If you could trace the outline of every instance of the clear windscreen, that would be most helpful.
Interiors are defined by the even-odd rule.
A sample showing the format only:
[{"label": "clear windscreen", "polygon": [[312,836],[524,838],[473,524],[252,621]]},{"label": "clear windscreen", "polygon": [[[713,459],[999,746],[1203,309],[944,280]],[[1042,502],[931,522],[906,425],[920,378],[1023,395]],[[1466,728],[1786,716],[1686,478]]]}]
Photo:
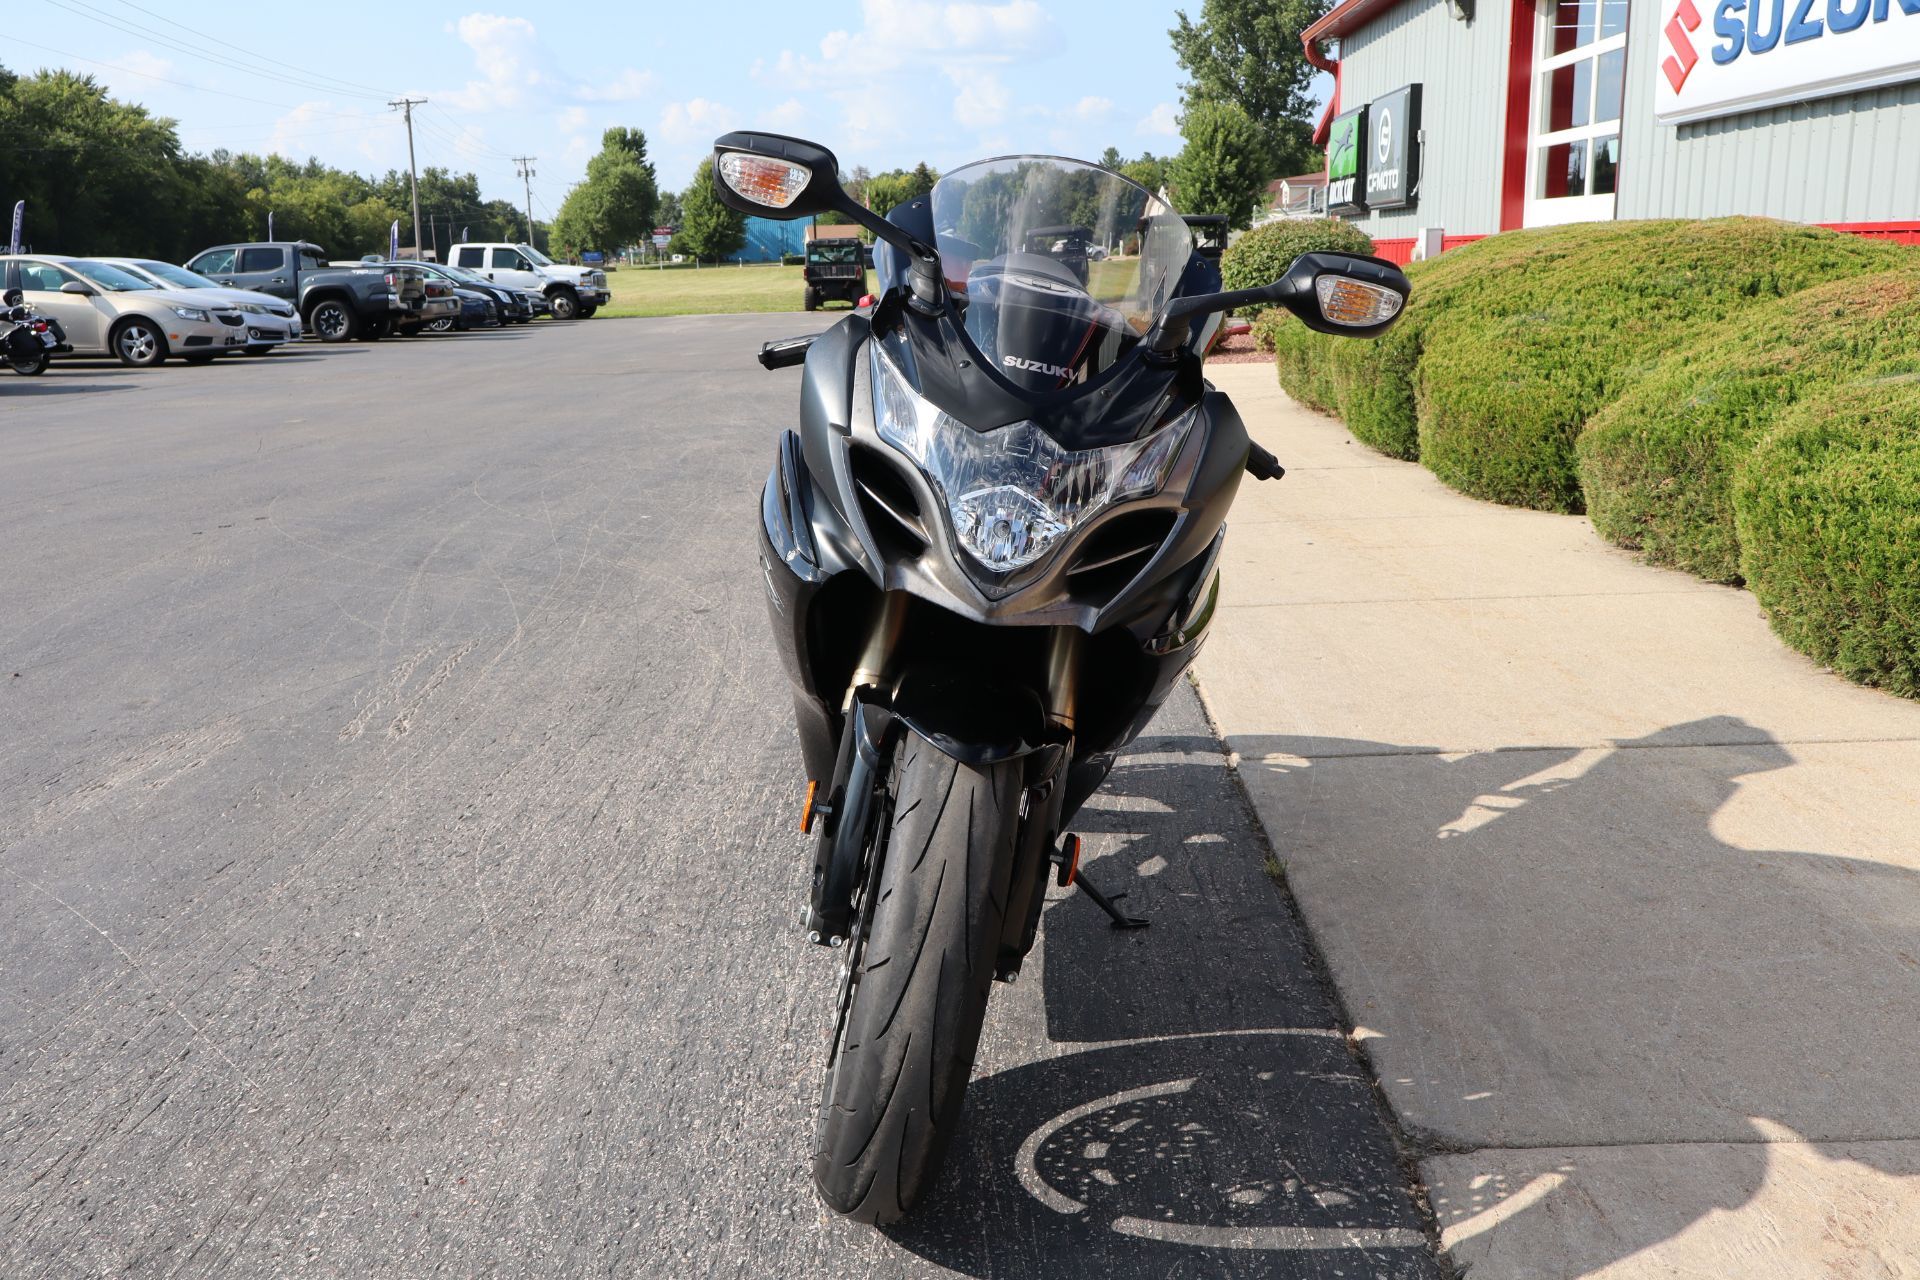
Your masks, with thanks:
[{"label": "clear windscreen", "polygon": [[1051,157],[1017,156],[982,162],[947,173],[935,186],[929,198],[943,274],[976,348],[1004,377],[1025,390],[1044,394],[1090,380],[1127,354],[1157,319],[1188,263],[1193,247],[1185,222],[1156,196],[1120,176],[1083,162]]}]

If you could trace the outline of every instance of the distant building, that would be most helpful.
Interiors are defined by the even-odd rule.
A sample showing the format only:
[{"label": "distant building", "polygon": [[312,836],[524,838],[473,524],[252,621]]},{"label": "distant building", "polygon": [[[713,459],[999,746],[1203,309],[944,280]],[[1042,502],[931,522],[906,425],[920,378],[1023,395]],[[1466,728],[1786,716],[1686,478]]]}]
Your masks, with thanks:
[{"label": "distant building", "polygon": [[1284,218],[1317,218],[1326,216],[1326,196],[1327,179],[1324,171],[1276,179],[1267,187],[1268,205],[1255,220],[1261,222]]},{"label": "distant building", "polygon": [[806,222],[786,221],[748,216],[745,220],[746,239],[740,248],[725,258],[730,262],[780,262],[785,255],[797,255],[804,251]]},{"label": "distant building", "polygon": [[1373,236],[1378,254],[1404,262],[1416,244],[1445,247],[1509,229],[1593,220],[1758,215],[1824,225],[1863,235],[1920,242],[1920,0],[1605,0],[1341,0],[1302,34],[1308,60],[1335,74],[1335,89],[1314,141],[1328,146],[1328,206]]}]

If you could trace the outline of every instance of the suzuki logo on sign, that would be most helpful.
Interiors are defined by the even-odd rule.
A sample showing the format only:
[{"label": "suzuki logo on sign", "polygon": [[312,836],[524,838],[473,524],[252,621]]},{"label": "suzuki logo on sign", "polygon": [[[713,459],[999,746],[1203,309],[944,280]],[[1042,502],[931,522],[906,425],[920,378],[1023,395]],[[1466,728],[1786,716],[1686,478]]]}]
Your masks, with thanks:
[{"label": "suzuki logo on sign", "polygon": [[1662,74],[1654,79],[1656,119],[1677,124],[1920,79],[1920,0],[1662,0]]}]

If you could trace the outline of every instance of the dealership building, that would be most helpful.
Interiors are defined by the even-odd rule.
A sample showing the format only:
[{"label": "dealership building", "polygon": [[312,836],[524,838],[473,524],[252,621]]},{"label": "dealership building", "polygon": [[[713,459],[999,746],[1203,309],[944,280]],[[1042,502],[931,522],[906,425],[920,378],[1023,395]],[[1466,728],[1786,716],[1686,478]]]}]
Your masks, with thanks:
[{"label": "dealership building", "polygon": [[1920,0],[1343,0],[1303,34],[1309,59],[1335,75],[1335,89],[1314,138],[1328,149],[1326,208],[1369,232],[1382,255],[1402,262],[1504,230],[1593,220],[1762,215],[1920,244]]}]

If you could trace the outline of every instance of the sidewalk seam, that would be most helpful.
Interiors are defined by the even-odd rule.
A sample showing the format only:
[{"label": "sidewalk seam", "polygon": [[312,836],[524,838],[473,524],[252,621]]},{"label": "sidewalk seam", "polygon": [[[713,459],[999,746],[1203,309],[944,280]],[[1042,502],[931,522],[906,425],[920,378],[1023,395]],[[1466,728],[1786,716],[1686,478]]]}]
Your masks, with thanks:
[{"label": "sidewalk seam", "polygon": [[[1418,1165],[1431,1154],[1430,1144],[1410,1129],[1396,1110],[1381,1083],[1378,1069],[1355,1034],[1356,1023],[1349,1010],[1326,957],[1290,886],[1269,875],[1269,879],[1298,931],[1311,973],[1328,997],[1341,1038],[1351,1060],[1368,1081],[1376,1108],[1394,1148],[1430,1250],[1443,1280],[1465,1280],[1443,1245],[1440,1225]],[[1202,714],[1258,843],[1269,863],[1277,861],[1277,852],[1264,821],[1239,769],[1240,757],[1228,745],[1199,676],[1190,666],[1185,674],[1195,692]]]}]

